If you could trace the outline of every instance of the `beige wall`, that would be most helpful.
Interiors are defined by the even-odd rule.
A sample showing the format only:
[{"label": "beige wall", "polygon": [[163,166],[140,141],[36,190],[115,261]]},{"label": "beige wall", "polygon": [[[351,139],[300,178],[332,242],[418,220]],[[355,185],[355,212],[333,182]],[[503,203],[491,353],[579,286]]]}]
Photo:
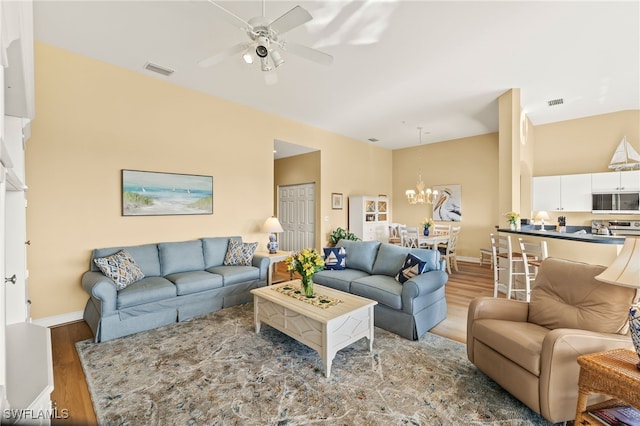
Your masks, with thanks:
[{"label": "beige wall", "polygon": [[393,176],[392,221],[412,226],[416,226],[427,217],[432,217],[432,205],[409,205],[404,195],[407,189],[414,188],[418,177],[418,172],[421,168],[424,183],[429,187],[448,184],[460,184],[461,188],[462,227],[457,249],[459,257],[479,257],[479,247],[487,247],[489,243],[489,233],[493,231],[498,215],[498,135],[494,133],[393,151]]},{"label": "beige wall", "polygon": [[[92,248],[165,241],[176,241],[208,236],[242,235],[245,240],[259,241],[263,249],[267,239],[259,230],[264,220],[274,212],[274,182],[273,141],[277,139],[322,150],[322,189],[317,202],[322,215],[329,215],[330,221],[321,223],[321,235],[330,226],[346,224],[346,210],[331,214],[330,192],[371,191],[391,191],[391,152],[371,145],[187,89],[150,77],[36,42],[35,58],[36,84],[36,114],[26,152],[28,199],[27,220],[30,297],[34,319],[82,310],[88,296],[81,288],[80,277],[87,267]],[[214,177],[214,214],[197,216],[121,217],[120,169],[130,169],[208,175]]]}]

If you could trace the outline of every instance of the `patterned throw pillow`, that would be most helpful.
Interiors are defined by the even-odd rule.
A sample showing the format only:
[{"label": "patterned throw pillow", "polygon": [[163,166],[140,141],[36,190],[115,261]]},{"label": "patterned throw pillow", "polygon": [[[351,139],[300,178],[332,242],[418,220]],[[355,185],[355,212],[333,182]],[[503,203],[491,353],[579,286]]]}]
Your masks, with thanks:
[{"label": "patterned throw pillow", "polygon": [[245,243],[235,240],[229,240],[228,246],[224,261],[224,265],[229,266],[236,265],[251,266],[253,256],[258,244],[257,242],[249,243]]},{"label": "patterned throw pillow", "polygon": [[330,270],[344,270],[346,266],[345,257],[346,259],[346,251],[344,247],[329,247],[327,248],[323,248],[324,255],[325,269]]},{"label": "patterned throw pillow", "polygon": [[412,254],[408,254],[402,267],[399,272],[395,277],[398,282],[403,283],[426,271],[427,262],[422,261],[421,259]]},{"label": "patterned throw pillow", "polygon": [[123,249],[112,255],[101,258],[95,258],[93,261],[104,274],[115,282],[117,290],[122,290],[131,284],[144,278],[144,275],[132,256],[125,250]]}]

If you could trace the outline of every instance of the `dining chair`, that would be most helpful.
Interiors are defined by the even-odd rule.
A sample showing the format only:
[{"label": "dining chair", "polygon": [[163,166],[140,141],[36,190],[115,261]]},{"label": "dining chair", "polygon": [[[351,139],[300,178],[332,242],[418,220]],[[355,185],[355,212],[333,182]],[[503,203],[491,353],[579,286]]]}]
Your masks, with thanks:
[{"label": "dining chair", "polygon": [[512,289],[513,292],[519,292],[524,291],[526,296],[526,302],[530,301],[531,283],[535,278],[542,261],[548,257],[547,243],[544,239],[539,243],[526,242],[522,238],[518,238],[522,257],[523,266],[525,281],[525,289]]},{"label": "dining chair", "polygon": [[[491,233],[490,236],[492,250],[494,277],[494,297],[497,297],[499,287],[501,284],[505,286],[507,299],[510,299],[513,291],[513,283],[517,276],[524,276],[524,272],[519,272],[516,268],[516,263],[522,262],[522,253],[513,252],[511,237],[507,236],[498,235]],[[506,283],[500,282],[500,272],[504,277],[506,274]]]},{"label": "dining chair", "polygon": [[432,234],[435,235],[440,235],[449,234],[451,231],[451,225],[449,224],[434,224]]},{"label": "dining chair", "polygon": [[403,237],[402,240],[402,245],[406,247],[414,248],[418,248],[418,227],[406,227],[402,232]]},{"label": "dining chair", "polygon": [[388,242],[395,245],[399,245],[401,244],[401,240],[399,230],[399,225],[397,224],[392,224],[390,225],[389,226],[389,237]]},{"label": "dining chair", "polygon": [[461,228],[461,226],[452,226],[449,234],[449,238],[445,248],[437,248],[441,253],[441,259],[444,259],[446,264],[447,272],[451,275],[452,265],[456,272],[459,271],[457,263],[456,249],[458,238]]}]

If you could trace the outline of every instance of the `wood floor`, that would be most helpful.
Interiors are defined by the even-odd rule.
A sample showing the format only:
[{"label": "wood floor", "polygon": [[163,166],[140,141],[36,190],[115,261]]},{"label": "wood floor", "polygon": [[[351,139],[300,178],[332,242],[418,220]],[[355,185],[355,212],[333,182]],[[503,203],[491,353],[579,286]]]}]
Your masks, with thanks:
[{"label": "wood floor", "polygon": [[[97,425],[96,419],[83,371],[74,344],[76,342],[92,338],[92,334],[85,322],[76,322],[56,327],[51,329],[54,376],[54,390],[50,398],[56,403],[58,412],[68,409],[69,419],[52,419],[52,424],[68,425]],[[465,343],[466,337],[466,325],[467,307],[472,299],[479,296],[491,296],[493,292],[493,275],[488,265],[482,266],[472,263],[458,262],[460,271],[450,274],[446,289],[448,317],[429,332]],[[274,274],[274,282],[287,280],[289,276],[285,269],[279,268]]]}]

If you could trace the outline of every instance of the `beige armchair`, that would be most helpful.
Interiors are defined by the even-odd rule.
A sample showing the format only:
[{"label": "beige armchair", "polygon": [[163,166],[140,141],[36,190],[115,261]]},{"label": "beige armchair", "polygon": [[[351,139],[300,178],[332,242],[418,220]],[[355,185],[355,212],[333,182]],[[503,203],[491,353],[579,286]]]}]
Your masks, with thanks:
[{"label": "beige armchair", "polygon": [[[548,257],[542,262],[532,290],[530,302],[484,297],[474,299],[469,306],[467,324],[467,352],[469,360],[488,376],[533,410],[552,422],[561,422],[574,419],[578,392],[577,384],[579,369],[576,359],[579,355],[617,348],[633,348],[628,332],[628,310],[635,297],[635,290],[616,286],[597,281],[594,277],[603,271],[605,267]],[[588,403],[598,401],[597,396]]]}]

